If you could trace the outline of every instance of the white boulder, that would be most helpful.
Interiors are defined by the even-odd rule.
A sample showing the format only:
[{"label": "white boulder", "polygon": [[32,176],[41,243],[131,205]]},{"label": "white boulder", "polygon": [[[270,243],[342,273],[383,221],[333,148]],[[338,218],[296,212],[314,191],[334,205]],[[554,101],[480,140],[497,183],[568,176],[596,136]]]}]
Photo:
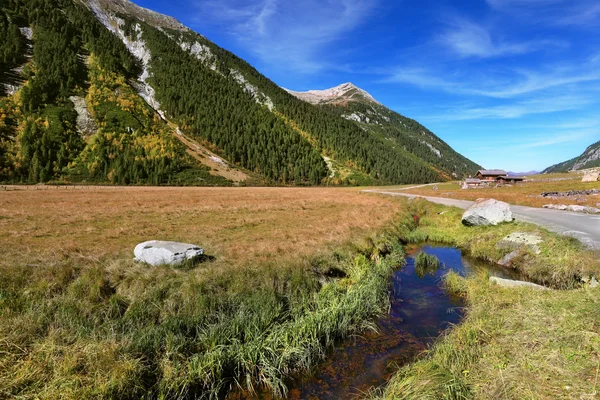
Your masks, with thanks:
[{"label": "white boulder", "polygon": [[493,276],[488,279],[492,282],[502,287],[512,288],[523,287],[528,287],[533,289],[542,290],[549,290],[549,288],[534,283],[523,281],[505,279]]},{"label": "white boulder", "polygon": [[496,225],[503,222],[513,222],[513,216],[509,204],[493,199],[487,199],[485,200],[478,201],[465,211],[462,217],[462,223],[467,226],[475,226]]},{"label": "white boulder", "polygon": [[204,254],[204,250],[196,245],[177,242],[152,240],[138,244],[134,250],[135,260],[147,263],[154,266],[163,265],[177,265],[187,260],[192,260]]}]

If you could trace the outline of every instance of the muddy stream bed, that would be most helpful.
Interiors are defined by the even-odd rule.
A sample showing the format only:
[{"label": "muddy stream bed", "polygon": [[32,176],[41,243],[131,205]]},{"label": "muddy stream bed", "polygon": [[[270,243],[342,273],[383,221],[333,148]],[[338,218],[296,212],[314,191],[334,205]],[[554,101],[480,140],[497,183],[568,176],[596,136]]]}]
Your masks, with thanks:
[{"label": "muddy stream bed", "polygon": [[[369,332],[343,341],[333,349],[325,361],[316,368],[313,373],[295,381],[289,388],[289,399],[351,399],[363,397],[370,389],[384,385],[399,368],[411,361],[424,350],[446,329],[452,325],[459,323],[464,311],[462,298],[446,293],[441,286],[442,277],[452,269],[465,277],[477,270],[488,270],[491,276],[519,279],[509,271],[463,257],[459,249],[432,245],[424,245],[407,254],[406,265],[393,274],[391,286],[391,304],[390,313],[378,322],[379,332]],[[434,255],[440,260],[440,268],[420,276],[415,269],[415,256],[421,251]]]}]

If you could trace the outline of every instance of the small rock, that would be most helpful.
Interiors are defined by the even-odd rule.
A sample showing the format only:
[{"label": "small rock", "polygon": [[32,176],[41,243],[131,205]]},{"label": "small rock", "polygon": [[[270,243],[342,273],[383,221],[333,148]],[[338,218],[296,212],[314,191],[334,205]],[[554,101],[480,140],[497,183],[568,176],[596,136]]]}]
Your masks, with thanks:
[{"label": "small rock", "polygon": [[544,208],[561,210],[564,211],[568,211],[584,213],[593,214],[600,214],[600,208],[591,207],[587,206],[575,205],[571,205],[557,204],[559,205],[552,204],[548,204],[543,206]]},{"label": "small rock", "polygon": [[135,260],[155,266],[167,264],[168,265],[177,265],[187,260],[192,260],[204,254],[204,250],[196,245],[176,242],[151,240],[137,245],[134,250]]},{"label": "small rock", "polygon": [[591,288],[595,288],[599,286],[600,286],[600,284],[596,278],[595,276],[586,276],[581,279],[583,283],[587,286]]},{"label": "small rock", "polygon": [[516,258],[521,254],[521,249],[517,249],[507,254],[501,259],[496,263],[501,266],[508,267],[512,266],[512,261]]},{"label": "small rock", "polygon": [[539,235],[535,233],[519,232],[513,232],[502,239],[495,245],[499,249],[516,249],[525,246],[529,248],[536,254],[542,253],[538,245],[544,242]]},{"label": "small rock", "polygon": [[503,222],[512,222],[513,219],[509,204],[493,199],[488,199],[486,200],[480,199],[476,203],[466,210],[462,217],[462,223],[467,226],[477,226],[496,225]]},{"label": "small rock", "polygon": [[561,210],[566,210],[567,208],[567,206],[563,204],[547,204],[542,206],[544,207],[542,208]]},{"label": "small rock", "polygon": [[530,282],[514,280],[505,279],[497,277],[490,277],[489,280],[494,283],[502,287],[512,288],[521,287],[527,287],[539,290],[549,290],[549,288],[536,284]]}]

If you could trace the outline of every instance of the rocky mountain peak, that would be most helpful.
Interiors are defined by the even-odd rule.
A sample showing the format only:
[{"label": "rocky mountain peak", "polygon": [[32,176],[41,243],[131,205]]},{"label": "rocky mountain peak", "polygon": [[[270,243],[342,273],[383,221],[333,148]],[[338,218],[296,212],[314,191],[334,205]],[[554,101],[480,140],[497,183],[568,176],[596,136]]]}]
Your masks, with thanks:
[{"label": "rocky mountain peak", "polygon": [[357,102],[365,102],[365,101],[379,104],[371,94],[350,82],[347,82],[328,89],[320,90],[311,90],[304,92],[298,92],[287,89],[285,90],[296,97],[312,104],[334,104],[354,101]]},{"label": "rocky mountain peak", "polygon": [[88,0],[88,2],[92,8],[98,7],[104,10],[108,10],[117,14],[125,14],[139,19],[155,27],[160,28],[172,29],[182,31],[186,31],[189,29],[174,18],[137,5],[128,0]]}]

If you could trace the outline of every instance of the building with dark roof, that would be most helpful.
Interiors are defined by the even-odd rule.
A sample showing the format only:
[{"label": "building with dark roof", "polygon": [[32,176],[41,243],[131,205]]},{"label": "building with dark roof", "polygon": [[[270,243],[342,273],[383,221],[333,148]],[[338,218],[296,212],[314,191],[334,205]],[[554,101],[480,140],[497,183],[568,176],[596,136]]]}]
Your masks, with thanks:
[{"label": "building with dark roof", "polygon": [[496,181],[499,177],[503,176],[507,176],[507,172],[503,170],[499,169],[496,169],[492,170],[480,170],[478,171],[476,176],[483,181]]}]

